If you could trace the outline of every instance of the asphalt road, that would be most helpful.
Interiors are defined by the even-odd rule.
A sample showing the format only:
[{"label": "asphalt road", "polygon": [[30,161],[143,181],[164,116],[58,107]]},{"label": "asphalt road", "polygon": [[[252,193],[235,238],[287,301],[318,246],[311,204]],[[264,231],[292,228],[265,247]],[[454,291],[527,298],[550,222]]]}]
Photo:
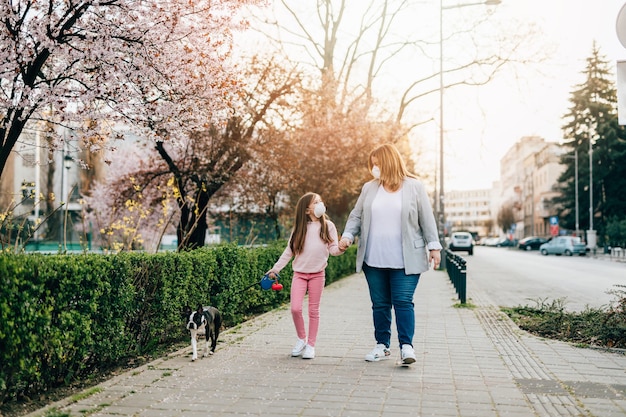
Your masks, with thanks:
[{"label": "asphalt road", "polygon": [[[619,289],[616,285],[626,286],[626,263],[612,261],[606,257],[580,256],[543,256],[537,251],[523,251],[516,248],[503,248],[476,246],[472,257],[463,252],[456,252],[467,261],[467,298],[471,302],[473,288],[477,288],[484,292],[495,305],[511,307],[522,305],[535,306],[539,303],[551,303],[557,300],[563,300],[568,311],[581,311],[588,307],[596,308],[605,307],[619,298],[608,291]],[[621,287],[621,291],[626,291],[626,287]]]}]

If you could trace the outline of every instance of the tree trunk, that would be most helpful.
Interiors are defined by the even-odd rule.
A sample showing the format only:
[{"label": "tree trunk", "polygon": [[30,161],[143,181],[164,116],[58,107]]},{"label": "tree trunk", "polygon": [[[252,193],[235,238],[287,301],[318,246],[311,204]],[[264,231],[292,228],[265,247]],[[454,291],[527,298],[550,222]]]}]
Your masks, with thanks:
[{"label": "tree trunk", "polygon": [[196,249],[204,246],[205,242],[206,234],[208,227],[206,216],[210,195],[200,186],[195,206],[184,204],[180,207],[181,211],[181,219],[177,227],[178,247],[179,251]]},{"label": "tree trunk", "polygon": [[2,123],[9,123],[8,129],[0,129],[0,142],[2,146],[0,148],[0,176],[1,176],[7,163],[9,157],[23,130],[25,122],[19,122],[19,117],[21,117],[22,113],[21,111],[15,111],[16,115],[12,119],[8,116],[3,118]]}]

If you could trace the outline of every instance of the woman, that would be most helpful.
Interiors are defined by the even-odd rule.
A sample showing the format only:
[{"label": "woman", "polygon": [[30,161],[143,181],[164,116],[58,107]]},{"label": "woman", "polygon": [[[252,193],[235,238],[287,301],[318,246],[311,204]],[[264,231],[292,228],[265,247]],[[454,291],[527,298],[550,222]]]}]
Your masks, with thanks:
[{"label": "woman", "polygon": [[395,312],[402,364],[413,364],[416,359],[412,343],[415,327],[413,296],[421,274],[429,269],[429,262],[436,268],[440,265],[442,247],[439,241],[436,223],[425,187],[415,176],[408,171],[397,148],[391,144],[383,144],[370,153],[368,167],[374,179],[365,184],[354,208],[350,214],[339,244],[339,249],[344,250],[359,236],[356,264],[357,272],[363,271],[368,284],[372,305],[376,344],[375,348],[364,358],[368,361],[377,361],[390,358],[390,349],[392,306]]}]

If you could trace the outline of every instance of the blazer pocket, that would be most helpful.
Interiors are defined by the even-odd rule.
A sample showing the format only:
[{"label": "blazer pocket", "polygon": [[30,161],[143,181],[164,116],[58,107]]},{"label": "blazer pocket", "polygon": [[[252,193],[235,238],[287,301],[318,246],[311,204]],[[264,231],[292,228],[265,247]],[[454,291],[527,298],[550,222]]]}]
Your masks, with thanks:
[{"label": "blazer pocket", "polygon": [[422,239],[418,239],[420,240],[414,240],[414,248],[422,248],[426,246],[425,243],[426,242]]}]

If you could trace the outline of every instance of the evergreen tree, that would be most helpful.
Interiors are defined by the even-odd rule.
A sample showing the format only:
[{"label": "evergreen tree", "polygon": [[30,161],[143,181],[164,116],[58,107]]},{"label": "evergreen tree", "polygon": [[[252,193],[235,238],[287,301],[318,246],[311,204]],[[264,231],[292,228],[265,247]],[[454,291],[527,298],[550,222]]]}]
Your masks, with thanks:
[{"label": "evergreen tree", "polygon": [[588,231],[590,224],[590,192],[590,151],[592,160],[593,229],[598,230],[598,245],[611,244],[611,237],[606,234],[606,226],[609,219],[626,219],[626,199],[623,191],[626,187],[626,129],[618,124],[617,107],[617,94],[613,77],[608,62],[594,43],[591,55],[586,61],[585,81],[577,86],[571,94],[569,111],[564,116],[565,123],[563,127],[565,153],[560,161],[567,167],[559,178],[558,190],[562,193],[554,201],[560,209],[559,215],[561,226],[575,230],[575,155],[578,150],[579,214],[580,228]]}]

